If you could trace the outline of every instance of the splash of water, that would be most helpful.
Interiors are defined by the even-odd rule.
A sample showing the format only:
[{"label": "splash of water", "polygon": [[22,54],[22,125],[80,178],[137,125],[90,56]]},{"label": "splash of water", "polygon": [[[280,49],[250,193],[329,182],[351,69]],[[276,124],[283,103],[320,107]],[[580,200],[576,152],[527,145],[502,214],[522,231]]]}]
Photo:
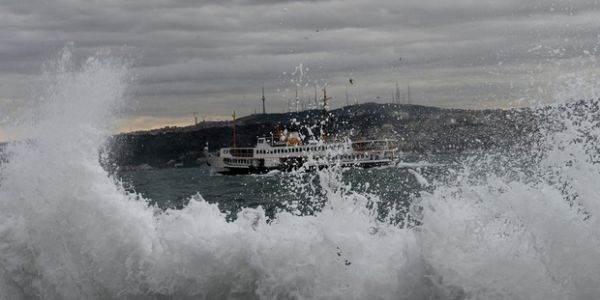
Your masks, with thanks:
[{"label": "splash of water", "polygon": [[417,292],[410,283],[421,280],[422,266],[410,257],[416,254],[413,232],[378,222],[365,206],[368,198],[340,189],[335,177],[323,178],[329,205],[320,214],[300,218],[291,213],[281,213],[271,224],[267,224],[262,209],[247,209],[241,212],[236,222],[228,223],[216,206],[207,204],[198,194],[185,209],[161,212],[149,206],[139,195],[128,193],[99,164],[98,150],[107,137],[114,107],[122,99],[128,69],[113,60],[95,57],[88,60],[79,68],[69,66],[70,56],[64,55],[41,102],[38,121],[28,127],[29,142],[11,144],[8,162],[2,164],[0,187],[0,296],[14,299],[37,298],[49,299],[174,297],[178,298],[233,299],[298,299],[367,298],[373,295],[389,298]]},{"label": "splash of water", "polygon": [[[127,192],[100,165],[98,152],[107,137],[115,106],[121,103],[128,71],[119,61],[97,57],[88,59],[80,68],[69,66],[70,58],[65,55],[54,72],[48,74],[51,82],[41,102],[37,121],[26,128],[30,141],[11,145],[7,162],[0,167],[0,296],[13,299],[147,298],[262,299],[462,299],[539,299],[554,298],[589,299],[599,295],[600,234],[597,215],[600,211],[598,191],[593,188],[599,178],[595,147],[598,137],[597,110],[562,107],[551,110],[560,122],[534,152],[541,152],[527,176],[504,176],[495,171],[479,181],[469,177],[481,170],[465,167],[452,183],[429,182],[415,171],[422,183],[436,188],[430,192],[423,192],[413,209],[419,226],[398,227],[379,219],[369,207],[377,197],[357,193],[343,183],[335,168],[312,175],[324,199],[324,206],[318,213],[300,217],[292,212],[282,212],[269,224],[262,209],[243,209],[235,222],[228,222],[215,205],[210,205],[197,194],[183,210],[160,211],[149,206],[141,196]],[[536,180],[524,180],[531,174],[536,174]],[[516,159],[517,155],[505,155],[503,159]]]}]

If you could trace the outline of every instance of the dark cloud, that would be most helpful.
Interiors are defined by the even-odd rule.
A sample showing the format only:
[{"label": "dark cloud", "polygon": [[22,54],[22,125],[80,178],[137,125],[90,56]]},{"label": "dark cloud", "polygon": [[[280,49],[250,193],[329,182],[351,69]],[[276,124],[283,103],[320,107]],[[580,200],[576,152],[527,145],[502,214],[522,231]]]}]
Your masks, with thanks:
[{"label": "dark cloud", "polygon": [[[414,87],[414,102],[451,107],[474,107],[503,106],[529,96],[528,91],[559,66],[581,59],[588,61],[599,54],[600,2],[593,0],[550,1],[536,0],[459,0],[442,2],[438,0],[405,1],[387,0],[278,1],[270,0],[193,1],[121,0],[104,1],[42,0],[3,0],[0,4],[0,83],[0,98],[27,99],[25,93],[43,64],[68,43],[73,42],[76,57],[82,58],[102,49],[111,49],[115,55],[133,57],[135,61],[132,71],[137,77],[129,92],[137,110],[128,111],[128,115],[181,117],[191,111],[201,111],[206,115],[227,115],[229,109],[236,107],[243,113],[254,112],[259,87],[265,84],[275,110],[284,109],[295,85],[300,85],[302,95],[311,96],[314,84],[328,84],[333,96],[340,98],[346,91],[364,100],[387,99],[396,82]],[[350,87],[347,82],[351,76],[358,84]],[[592,62],[579,68],[597,68]],[[293,71],[302,65],[302,74]]]}]

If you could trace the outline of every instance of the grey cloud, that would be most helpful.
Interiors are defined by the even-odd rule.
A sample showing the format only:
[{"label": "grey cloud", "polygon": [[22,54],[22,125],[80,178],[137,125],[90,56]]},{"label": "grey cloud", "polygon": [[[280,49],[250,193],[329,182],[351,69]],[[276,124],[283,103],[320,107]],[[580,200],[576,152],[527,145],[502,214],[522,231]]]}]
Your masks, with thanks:
[{"label": "grey cloud", "polygon": [[[329,84],[332,95],[339,97],[347,88],[357,97],[372,99],[386,97],[396,82],[415,85],[415,100],[430,105],[476,107],[501,104],[518,97],[519,87],[528,88],[521,80],[540,64],[556,64],[576,58],[599,55],[600,3],[595,0],[523,1],[512,0],[498,1],[465,0],[445,1],[432,0],[410,1],[383,0],[275,1],[270,0],[194,1],[129,0],[125,1],[31,1],[8,0],[0,2],[0,81],[12,84],[0,84],[0,96],[27,99],[25,91],[43,64],[69,42],[74,42],[75,57],[82,58],[102,49],[112,48],[114,54],[134,57],[135,63],[132,71],[137,77],[129,92],[136,103],[136,111],[127,111],[132,115],[177,115],[202,109],[207,114],[221,114],[233,107],[242,107],[243,113],[253,112],[254,105],[243,101],[256,96],[258,86],[265,84],[279,108],[285,109],[285,99],[294,85]],[[300,64],[309,69],[300,82],[298,76],[290,74]],[[348,77],[355,78],[359,86],[347,86]]]}]

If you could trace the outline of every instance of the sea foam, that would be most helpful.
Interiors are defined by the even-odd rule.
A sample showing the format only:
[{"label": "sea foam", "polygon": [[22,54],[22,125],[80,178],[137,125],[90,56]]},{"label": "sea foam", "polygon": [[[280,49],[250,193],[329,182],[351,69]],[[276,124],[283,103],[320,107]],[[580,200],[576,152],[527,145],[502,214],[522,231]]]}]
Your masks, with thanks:
[{"label": "sea foam", "polygon": [[525,155],[536,162],[519,176],[490,171],[487,177],[474,176],[494,164],[465,164],[455,179],[444,182],[429,181],[417,172],[412,173],[433,189],[414,199],[411,216],[418,221],[410,226],[397,226],[389,220],[380,220],[371,207],[378,196],[358,193],[342,181],[336,168],[316,172],[317,181],[325,196],[325,206],[317,214],[301,217],[291,212],[281,212],[269,223],[262,209],[243,209],[235,222],[228,222],[218,207],[203,200],[200,190],[184,209],[162,211],[149,205],[142,196],[128,192],[102,166],[99,151],[104,145],[128,84],[129,69],[122,61],[99,56],[88,59],[80,67],[71,66],[67,50],[53,71],[46,73],[48,85],[30,123],[23,134],[29,139],[8,146],[8,160],[0,168],[0,299],[145,299],[149,298],[206,299],[557,299],[588,299],[600,296],[600,263],[598,214],[600,208],[599,195],[595,185],[600,179],[594,153],[598,134],[597,110],[577,115],[576,108],[561,106],[545,111],[540,119],[552,119],[562,126],[541,129],[549,133],[532,152],[482,157],[483,162],[495,159],[514,160]]}]

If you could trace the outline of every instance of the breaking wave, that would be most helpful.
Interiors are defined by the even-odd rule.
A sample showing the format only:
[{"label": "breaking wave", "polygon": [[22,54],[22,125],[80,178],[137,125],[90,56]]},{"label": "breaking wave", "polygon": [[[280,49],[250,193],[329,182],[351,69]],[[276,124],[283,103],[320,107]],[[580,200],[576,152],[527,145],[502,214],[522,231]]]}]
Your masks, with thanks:
[{"label": "breaking wave", "polygon": [[372,208],[378,196],[356,192],[343,182],[336,168],[317,172],[318,182],[325,195],[325,206],[317,214],[300,217],[285,210],[268,222],[263,209],[243,209],[235,222],[227,222],[224,214],[197,194],[183,210],[157,210],[138,194],[128,192],[103,168],[98,154],[108,135],[115,110],[122,103],[129,73],[123,61],[100,57],[90,58],[79,67],[72,67],[67,52],[48,76],[50,83],[26,132],[28,140],[10,145],[0,171],[0,298],[13,299],[145,299],[149,298],[208,299],[588,299],[600,296],[600,228],[597,216],[600,212],[598,154],[598,101],[557,105],[539,112],[541,134],[534,147],[521,153],[488,154],[476,160],[466,160],[450,180],[430,182],[414,171],[420,183],[434,188],[414,199],[410,216],[417,221],[411,226],[397,226],[389,220],[381,220]]}]

